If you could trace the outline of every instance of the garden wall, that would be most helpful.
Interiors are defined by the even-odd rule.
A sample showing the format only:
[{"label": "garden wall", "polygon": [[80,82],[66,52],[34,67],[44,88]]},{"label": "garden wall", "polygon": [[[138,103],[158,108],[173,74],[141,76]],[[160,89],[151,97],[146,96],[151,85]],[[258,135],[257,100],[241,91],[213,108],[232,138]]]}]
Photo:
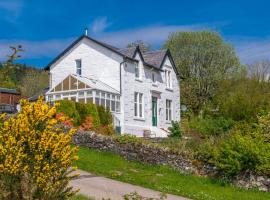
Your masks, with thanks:
[{"label": "garden wall", "polygon": [[[132,161],[139,161],[144,163],[162,165],[168,165],[173,167],[178,170],[188,173],[201,174],[210,176],[219,172],[214,168],[206,165],[199,168],[193,164],[191,160],[186,156],[176,152],[171,151],[169,148],[159,146],[152,143],[142,142],[141,143],[141,139],[128,137],[127,138],[121,137],[112,137],[96,134],[92,132],[82,132],[78,131],[73,138],[73,143],[80,146],[92,148],[101,151],[109,151],[114,152],[122,156],[126,159]],[[270,177],[255,174],[246,172],[237,176],[232,182],[236,185],[240,187],[251,189],[252,188],[257,188],[262,191],[270,191]]]},{"label": "garden wall", "polygon": [[73,143],[77,145],[91,148],[96,149],[102,151],[109,151],[114,152],[124,157],[125,159],[133,161],[139,161],[145,163],[161,165],[169,165],[179,170],[189,173],[193,173],[197,170],[193,166],[191,161],[185,156],[172,152],[167,148],[158,147],[154,145],[149,145],[138,142],[135,137],[134,141],[130,141],[118,140],[117,137],[110,137],[96,134],[92,132],[77,132],[73,138]]}]

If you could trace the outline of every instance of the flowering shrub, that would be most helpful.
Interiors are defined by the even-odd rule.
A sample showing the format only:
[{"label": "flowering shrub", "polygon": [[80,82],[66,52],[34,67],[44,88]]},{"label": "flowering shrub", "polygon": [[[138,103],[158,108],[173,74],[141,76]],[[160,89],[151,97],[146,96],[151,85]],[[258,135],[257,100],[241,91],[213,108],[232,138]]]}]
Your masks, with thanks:
[{"label": "flowering shrub", "polygon": [[81,123],[83,124],[79,126],[79,130],[85,131],[88,130],[93,130],[94,127],[93,122],[93,117],[89,116],[88,115],[85,119],[84,123]]},{"label": "flowering shrub", "polygon": [[77,148],[71,147],[71,140],[75,130],[71,129],[67,134],[63,133],[62,129],[56,126],[61,119],[55,119],[56,107],[49,108],[49,105],[43,103],[43,99],[40,97],[36,103],[30,103],[25,100],[21,101],[22,110],[17,115],[6,120],[0,127],[0,199],[14,200],[37,199],[67,199],[75,193],[68,185],[69,180],[75,176],[69,175],[75,168],[71,168],[73,161],[77,159]]},{"label": "flowering shrub", "polygon": [[65,128],[69,128],[73,127],[73,120],[68,117],[65,113],[61,112],[56,114],[56,119],[62,123],[62,125],[66,126],[65,127]]}]

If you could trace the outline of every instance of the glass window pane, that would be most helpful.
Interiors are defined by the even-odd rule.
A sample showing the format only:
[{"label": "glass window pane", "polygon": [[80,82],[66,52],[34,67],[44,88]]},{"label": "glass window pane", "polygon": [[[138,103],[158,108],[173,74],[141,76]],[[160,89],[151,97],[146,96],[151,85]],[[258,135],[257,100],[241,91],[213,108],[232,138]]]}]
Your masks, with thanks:
[{"label": "glass window pane", "polygon": [[116,102],[116,112],[120,112],[120,102]]},{"label": "glass window pane", "polygon": [[64,91],[69,90],[69,80],[70,76],[68,76],[65,80],[64,78],[63,85],[63,89]]},{"label": "glass window pane", "polygon": [[87,96],[92,96],[92,91],[87,91]]},{"label": "glass window pane", "polygon": [[110,100],[108,98],[106,101],[106,108],[109,108],[110,110]]},{"label": "glass window pane", "polygon": [[81,75],[81,61],[82,60],[79,59],[75,60],[76,64],[76,73],[79,75]]},{"label": "glass window pane", "polygon": [[106,96],[107,96],[107,99],[110,99],[110,94],[108,92]]},{"label": "glass window pane", "polygon": [[56,86],[55,89],[56,93],[58,91],[62,91],[62,82]]},{"label": "glass window pane", "polygon": [[105,99],[102,98],[101,101],[101,105],[105,107]]},{"label": "glass window pane", "polygon": [[91,96],[90,98],[86,98],[86,102],[89,103],[93,103],[93,98]]},{"label": "glass window pane", "polygon": [[79,98],[78,101],[80,103],[85,103],[85,99],[83,98]]},{"label": "glass window pane", "polygon": [[114,112],[115,112],[115,101],[111,101],[111,111]]},{"label": "glass window pane", "polygon": [[71,76],[70,79],[70,89],[72,90],[76,90],[77,88],[77,79],[75,79],[75,78]]},{"label": "glass window pane", "polygon": [[84,92],[79,92],[78,96],[79,94],[79,97],[84,97]]},{"label": "glass window pane", "polygon": [[78,82],[78,89],[84,89],[85,88],[85,84],[79,81]]},{"label": "glass window pane", "polygon": [[139,116],[142,117],[143,116],[142,113],[142,104],[140,104],[139,107]]},{"label": "glass window pane", "polygon": [[100,99],[101,98],[97,97],[95,99],[95,104],[100,105]]},{"label": "glass window pane", "polygon": [[105,98],[105,93],[103,91],[101,94],[101,98]]}]

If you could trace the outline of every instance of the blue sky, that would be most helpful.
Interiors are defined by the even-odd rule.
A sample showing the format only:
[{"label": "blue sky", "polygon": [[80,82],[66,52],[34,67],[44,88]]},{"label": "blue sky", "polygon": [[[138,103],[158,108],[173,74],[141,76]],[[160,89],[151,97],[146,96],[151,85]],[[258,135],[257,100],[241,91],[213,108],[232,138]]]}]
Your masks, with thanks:
[{"label": "blue sky", "polygon": [[256,60],[270,58],[270,14],[269,12],[270,2],[261,0],[251,1],[233,0],[216,1],[212,0],[164,1],[154,0],[135,1],[121,0],[45,0],[0,0],[0,60],[4,60],[9,52],[9,45],[23,44],[25,51],[22,55],[20,62],[39,67],[44,67],[59,53],[75,39],[83,33],[86,26],[89,30],[89,36],[99,39],[120,47],[124,47],[128,42],[140,39],[150,43],[153,47],[158,48],[163,44],[170,32],[179,31],[183,31],[212,30],[220,32],[227,42],[231,43],[236,49],[238,55],[243,63],[249,63]]}]

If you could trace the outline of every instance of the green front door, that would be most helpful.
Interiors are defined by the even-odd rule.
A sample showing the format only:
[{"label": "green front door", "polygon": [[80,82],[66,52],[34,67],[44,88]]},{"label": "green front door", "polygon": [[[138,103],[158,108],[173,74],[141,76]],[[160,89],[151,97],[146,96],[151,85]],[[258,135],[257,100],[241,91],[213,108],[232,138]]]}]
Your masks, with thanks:
[{"label": "green front door", "polygon": [[152,97],[152,126],[157,126],[157,97]]}]

